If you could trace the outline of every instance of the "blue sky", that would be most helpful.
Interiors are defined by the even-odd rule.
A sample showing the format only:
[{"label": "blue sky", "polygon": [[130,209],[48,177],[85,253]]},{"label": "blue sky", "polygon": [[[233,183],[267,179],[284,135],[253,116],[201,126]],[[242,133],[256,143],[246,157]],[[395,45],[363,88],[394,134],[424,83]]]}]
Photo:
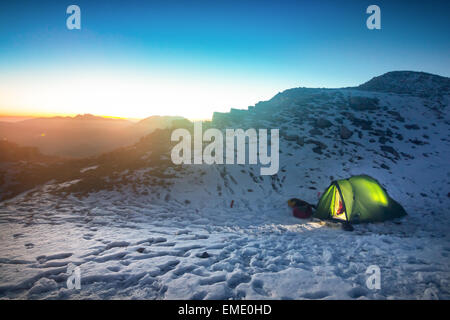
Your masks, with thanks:
[{"label": "blue sky", "polygon": [[[19,114],[70,114],[85,113],[129,117],[143,117],[155,114],[177,114],[192,118],[209,118],[213,111],[226,111],[231,107],[244,108],[288,88],[301,86],[316,87],[337,87],[357,85],[386,72],[396,70],[411,70],[427,72],[450,76],[450,43],[448,33],[450,29],[450,3],[446,1],[253,1],[189,0],[181,1],[113,1],[17,1],[0,3],[0,113]],[[66,25],[66,7],[76,3],[81,9],[82,30],[67,30]],[[367,30],[365,22],[368,16],[365,8],[376,3],[381,9],[381,30]]]}]

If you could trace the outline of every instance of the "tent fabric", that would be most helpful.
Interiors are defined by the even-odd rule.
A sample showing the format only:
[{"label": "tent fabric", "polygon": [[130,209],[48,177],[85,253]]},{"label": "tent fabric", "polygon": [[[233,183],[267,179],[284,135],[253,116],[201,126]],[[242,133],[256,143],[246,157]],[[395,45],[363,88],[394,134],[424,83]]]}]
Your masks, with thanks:
[{"label": "tent fabric", "polygon": [[387,193],[374,178],[364,175],[359,176],[354,176],[348,179],[333,181],[323,194],[317,205],[317,209],[313,216],[320,219],[333,219],[355,223],[362,222],[378,222],[401,217],[407,214],[400,204],[390,197]]}]

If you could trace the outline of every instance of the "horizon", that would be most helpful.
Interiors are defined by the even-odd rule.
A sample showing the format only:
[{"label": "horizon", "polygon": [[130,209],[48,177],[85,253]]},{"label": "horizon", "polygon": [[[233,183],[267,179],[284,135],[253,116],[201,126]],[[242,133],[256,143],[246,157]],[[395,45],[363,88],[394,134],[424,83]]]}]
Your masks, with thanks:
[{"label": "horizon", "polygon": [[[43,118],[47,119],[54,118],[74,118],[80,116],[89,116],[98,117],[106,119],[127,120],[134,123],[147,119],[151,117],[182,117],[187,119],[191,121],[208,121],[212,120],[213,113],[217,111],[212,110],[211,117],[205,118],[194,118],[184,117],[179,115],[175,115],[171,116],[163,114],[154,114],[139,118],[129,117],[112,116],[108,115],[102,115],[89,113],[67,114],[60,114],[56,113],[52,114],[37,114],[33,115],[29,114],[0,114],[0,122],[9,122],[13,123],[33,119],[38,119]],[[358,86],[352,86],[350,87],[333,88],[317,87],[299,87],[287,88],[279,92],[283,92],[287,90],[299,88],[322,89],[328,89],[332,90],[335,89],[352,88]],[[389,71],[383,74],[384,75],[391,72],[409,72],[424,73],[431,74],[424,71],[400,70],[392,70],[394,71]],[[443,77],[447,77],[442,75],[436,74],[432,74],[433,75]],[[220,112],[228,112],[232,109],[228,110],[224,110]],[[248,108],[244,108],[240,110],[245,110]],[[254,102],[256,103],[250,106],[254,106],[257,102]],[[372,78],[367,81],[369,81],[374,78]],[[269,100],[274,97],[271,97]]]},{"label": "horizon", "polygon": [[368,30],[365,24],[367,18],[366,9],[370,3],[347,0],[338,4],[328,0],[313,3],[288,1],[277,3],[246,1],[209,2],[200,0],[187,4],[181,1],[139,3],[139,1],[91,2],[80,0],[75,3],[81,7],[81,30],[67,30],[66,25],[68,3],[21,1],[0,5],[0,117],[34,117],[75,116],[79,114],[91,114],[104,117],[139,120],[154,115],[181,116],[192,120],[211,119],[214,112],[228,112],[231,108],[244,109],[290,88],[304,87],[321,88],[337,88],[357,86],[387,72],[399,70],[411,70],[450,77],[450,45],[444,40],[450,25],[445,13],[449,11],[450,4],[444,1],[436,1],[430,4],[419,1],[398,2],[378,1],[381,11],[381,30]]}]

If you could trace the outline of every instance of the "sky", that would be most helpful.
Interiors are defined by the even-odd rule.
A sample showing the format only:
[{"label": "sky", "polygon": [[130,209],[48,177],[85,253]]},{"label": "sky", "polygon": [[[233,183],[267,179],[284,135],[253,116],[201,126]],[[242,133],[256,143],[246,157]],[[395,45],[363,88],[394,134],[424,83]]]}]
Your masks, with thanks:
[{"label": "sky", "polygon": [[[210,119],[214,111],[227,111],[231,108],[245,108],[260,101],[269,99],[279,92],[292,87],[342,87],[358,85],[388,71],[401,70],[423,71],[450,77],[450,1],[421,1],[358,1],[342,0],[288,1],[206,0],[162,1],[112,0],[30,1],[0,1],[0,115],[31,116],[73,115],[87,113],[105,116],[136,118],[143,118],[153,115],[178,115],[193,119]],[[381,30],[369,30],[366,26],[366,9],[372,3],[381,8]],[[81,10],[81,30],[68,30],[66,26],[67,6],[77,4]]]}]

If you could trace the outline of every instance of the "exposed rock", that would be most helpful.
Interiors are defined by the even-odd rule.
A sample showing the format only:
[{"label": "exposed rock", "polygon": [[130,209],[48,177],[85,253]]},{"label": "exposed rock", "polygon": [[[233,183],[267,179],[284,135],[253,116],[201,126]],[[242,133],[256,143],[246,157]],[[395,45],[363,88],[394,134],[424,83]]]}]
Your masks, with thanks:
[{"label": "exposed rock", "polygon": [[396,121],[401,122],[405,122],[405,119],[400,115],[401,114],[395,111],[392,111],[388,110],[387,113],[393,116]]},{"label": "exposed rock", "polygon": [[221,126],[226,125],[230,122],[231,118],[229,114],[229,113],[218,112],[214,112],[213,114],[212,121],[215,125],[217,125]]},{"label": "exposed rock", "polygon": [[398,152],[391,146],[388,146],[384,145],[380,147],[382,151],[389,153],[393,155],[397,158],[401,157],[400,156]]},{"label": "exposed rock", "polygon": [[404,158],[409,159],[414,159],[415,157],[409,154],[402,152],[401,153],[401,154]]},{"label": "exposed rock", "polygon": [[352,119],[351,117],[352,124],[357,127],[361,128],[363,130],[372,130],[372,124],[373,122],[369,120],[360,119],[360,118],[353,117]]},{"label": "exposed rock", "polygon": [[428,142],[422,141],[416,138],[412,139],[409,139],[409,143],[410,142],[416,145],[422,145],[429,144]]},{"label": "exposed rock", "polygon": [[297,135],[289,135],[285,134],[287,135],[283,135],[284,139],[288,141],[297,141],[298,137]]},{"label": "exposed rock", "polygon": [[304,137],[297,137],[297,140],[296,141],[299,146],[303,146],[305,142],[304,141]]},{"label": "exposed rock", "polygon": [[307,144],[314,144],[318,147],[322,149],[327,149],[327,145],[326,145],[323,143],[319,141],[310,139],[304,142]]},{"label": "exposed rock", "polygon": [[318,154],[322,154],[322,149],[318,146],[317,146],[313,148],[312,151]]},{"label": "exposed rock", "polygon": [[361,97],[357,96],[358,97],[351,97],[349,103],[350,108],[355,109],[353,110],[361,111],[374,110],[378,108],[378,99],[374,98]]},{"label": "exposed rock", "polygon": [[322,131],[316,128],[312,129],[309,131],[309,134],[314,135],[322,135],[323,133]]},{"label": "exposed rock", "polygon": [[422,72],[402,71],[395,71],[393,72],[389,72],[374,78],[358,87],[358,89],[370,91],[389,92],[403,94],[410,94],[425,97],[436,95],[448,94],[450,90],[450,80],[449,78]]},{"label": "exposed rock", "polygon": [[405,125],[405,128],[409,130],[419,130],[420,128],[418,125],[414,124],[410,125]]},{"label": "exposed rock", "polygon": [[333,125],[332,122],[324,118],[320,118],[316,120],[315,126],[316,128],[320,128],[322,129],[331,127]]},{"label": "exposed rock", "polygon": [[353,135],[353,131],[349,130],[346,126],[342,125],[340,128],[339,132],[340,134],[341,139],[348,139]]},{"label": "exposed rock", "polygon": [[385,132],[382,130],[376,129],[372,131],[371,134],[379,137],[383,137],[385,136]]},{"label": "exposed rock", "polygon": [[385,143],[390,141],[391,140],[383,136],[382,135],[379,139],[379,143],[381,144],[385,144]]}]

